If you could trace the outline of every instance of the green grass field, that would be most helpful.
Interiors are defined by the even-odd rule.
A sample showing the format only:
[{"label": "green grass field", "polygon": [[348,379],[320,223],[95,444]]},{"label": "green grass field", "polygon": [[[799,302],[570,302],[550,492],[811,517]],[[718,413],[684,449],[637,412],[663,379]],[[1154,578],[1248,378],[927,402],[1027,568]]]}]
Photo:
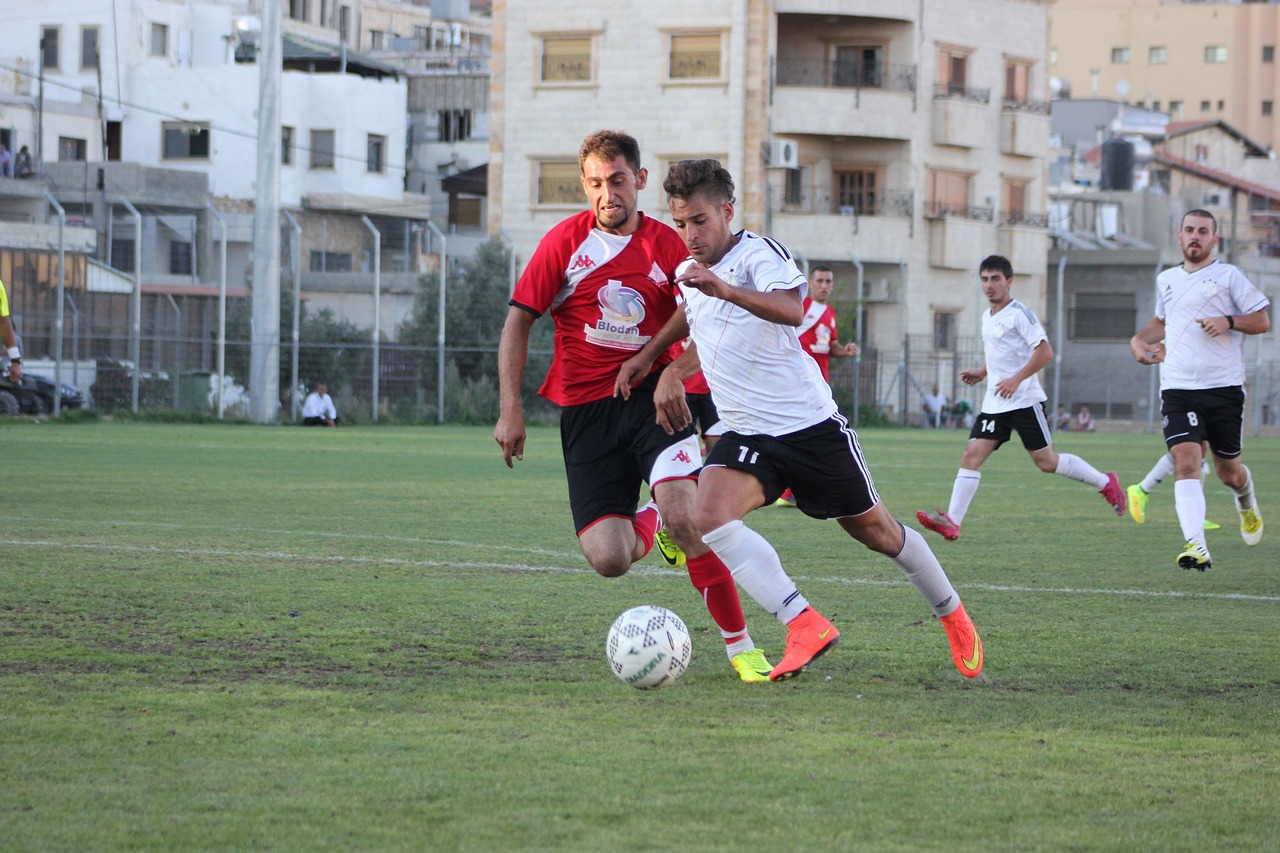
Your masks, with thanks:
[{"label": "green grass field", "polygon": [[[1173,564],[1181,543],[1168,482],[1153,494],[1146,526],[1117,518],[1088,487],[1035,471],[1016,441],[991,459],[959,542],[930,537],[985,639],[986,677],[967,683],[953,669],[942,629],[892,562],[863,550],[832,525],[770,507],[748,518],[776,546],[803,592],[841,627],[845,641],[795,682],[742,686],[727,665],[719,638],[686,578],[651,556],[620,580],[602,580],[584,563],[571,530],[556,430],[533,430],[524,462],[508,472],[487,428],[361,428],[322,430],[225,425],[19,423],[0,426],[0,845],[5,850],[377,849],[429,850],[1275,850],[1280,824],[1280,526],[1255,549],[1243,546],[1226,489],[1208,485],[1213,570],[1185,573]],[[696,649],[689,673],[669,690],[638,692],[616,680],[602,658],[605,633],[619,611],[642,602],[671,607],[689,623]],[[869,429],[861,439],[889,509],[914,526],[914,510],[947,503],[964,433]],[[1134,483],[1163,451],[1158,436],[1064,435],[1057,444]],[[1280,525],[1280,440],[1245,438],[1264,516]],[[745,599],[752,633],[774,661],[781,652],[783,628]]]}]

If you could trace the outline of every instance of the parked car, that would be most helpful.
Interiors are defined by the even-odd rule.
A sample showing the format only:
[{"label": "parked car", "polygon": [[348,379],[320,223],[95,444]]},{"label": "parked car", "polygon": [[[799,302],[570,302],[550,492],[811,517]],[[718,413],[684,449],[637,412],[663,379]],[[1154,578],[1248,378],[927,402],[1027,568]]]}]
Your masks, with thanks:
[{"label": "parked car", "polygon": [[[23,414],[32,415],[50,415],[53,411],[58,385],[53,379],[37,374],[24,373],[20,383],[14,383],[5,375],[0,375],[0,417],[11,417]],[[60,405],[62,410],[84,408],[86,399],[80,389],[65,382],[61,384]]]}]

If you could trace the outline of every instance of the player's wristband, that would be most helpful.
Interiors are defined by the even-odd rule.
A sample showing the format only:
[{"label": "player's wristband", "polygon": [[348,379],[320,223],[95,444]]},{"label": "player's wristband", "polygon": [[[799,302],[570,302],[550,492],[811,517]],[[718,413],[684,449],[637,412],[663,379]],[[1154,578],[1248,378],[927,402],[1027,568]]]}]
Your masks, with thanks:
[{"label": "player's wristband", "polygon": [[1228,314],[1226,318],[1228,322],[1229,330],[1234,330],[1235,326],[1234,317]]},{"label": "player's wristband", "polygon": [[17,346],[7,348],[7,355],[10,360],[20,362],[20,352]]}]

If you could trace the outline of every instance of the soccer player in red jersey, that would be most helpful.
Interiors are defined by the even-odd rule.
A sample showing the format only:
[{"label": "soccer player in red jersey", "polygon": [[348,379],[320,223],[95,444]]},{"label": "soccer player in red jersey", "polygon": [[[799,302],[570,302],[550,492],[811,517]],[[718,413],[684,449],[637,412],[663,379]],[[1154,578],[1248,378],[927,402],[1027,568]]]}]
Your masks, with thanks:
[{"label": "soccer player in red jersey", "polygon": [[[724,637],[729,660],[744,682],[766,682],[772,668],[749,635],[734,580],[728,568],[703,542],[693,518],[701,453],[692,427],[670,436],[658,425],[652,394],[662,368],[675,356],[670,351],[655,360],[653,372],[627,399],[614,396],[614,381],[621,364],[641,349],[676,310],[674,270],[686,258],[686,246],[673,229],[638,210],[638,195],[648,182],[636,140],[623,132],[603,130],[586,137],[579,151],[581,179],[590,207],[553,227],[543,238],[515,288],[499,345],[500,417],[493,433],[508,467],[523,456],[526,434],[520,391],[532,324],[548,311],[555,324],[553,361],[539,394],[562,407],[561,432],[571,510],[580,545],[590,565],[604,577],[619,577],[649,552],[663,523],[684,554],[690,578]],[[635,502],[642,481],[648,481],[654,500],[637,512]],[[663,550],[669,565],[680,562]]]}]

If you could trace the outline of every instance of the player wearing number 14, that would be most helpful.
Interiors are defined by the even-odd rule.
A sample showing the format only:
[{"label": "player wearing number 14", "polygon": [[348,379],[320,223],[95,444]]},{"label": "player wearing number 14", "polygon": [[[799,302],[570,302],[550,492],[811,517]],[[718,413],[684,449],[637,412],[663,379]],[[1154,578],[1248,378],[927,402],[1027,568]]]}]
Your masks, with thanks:
[{"label": "player wearing number 14", "polygon": [[1114,472],[1103,473],[1075,454],[1056,452],[1052,446],[1052,434],[1042,405],[1047,398],[1036,374],[1053,359],[1053,352],[1041,323],[1029,308],[1011,296],[1013,271],[1009,260],[995,254],[983,260],[979,269],[982,291],[990,306],[980,320],[986,361],[980,368],[961,370],[960,379],[969,386],[987,379],[985,396],[961,459],[947,511],[917,511],[917,520],[926,528],[952,541],[960,536],[960,526],[979,487],[981,465],[1016,431],[1033,462],[1044,473],[1053,473],[1094,486],[1120,517],[1126,513],[1126,496]]}]

